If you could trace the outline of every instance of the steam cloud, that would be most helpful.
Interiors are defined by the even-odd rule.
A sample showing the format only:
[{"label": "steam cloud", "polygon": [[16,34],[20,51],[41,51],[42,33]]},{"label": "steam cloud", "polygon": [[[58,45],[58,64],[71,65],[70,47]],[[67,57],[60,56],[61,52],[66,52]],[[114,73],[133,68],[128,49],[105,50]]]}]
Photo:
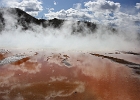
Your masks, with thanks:
[{"label": "steam cloud", "polygon": [[139,38],[140,38],[138,31],[138,26],[134,25],[136,24],[130,22],[128,26],[124,27],[120,26],[116,27],[117,31],[115,32],[114,32],[110,30],[106,27],[102,25],[97,25],[97,29],[94,33],[90,32],[88,28],[84,27],[84,31],[80,33],[72,34],[72,27],[73,23],[77,23],[74,21],[65,21],[60,29],[55,28],[51,27],[44,28],[40,26],[33,24],[29,24],[32,28],[32,30],[22,30],[22,26],[15,26],[17,23],[17,16],[9,13],[5,12],[3,18],[4,16],[5,22],[5,28],[4,30],[0,32],[0,48],[13,48],[30,49],[28,48],[37,49],[41,49],[50,48],[60,50],[72,50],[91,51],[112,51],[116,50],[129,51],[140,51],[139,44],[140,46],[140,42]]}]

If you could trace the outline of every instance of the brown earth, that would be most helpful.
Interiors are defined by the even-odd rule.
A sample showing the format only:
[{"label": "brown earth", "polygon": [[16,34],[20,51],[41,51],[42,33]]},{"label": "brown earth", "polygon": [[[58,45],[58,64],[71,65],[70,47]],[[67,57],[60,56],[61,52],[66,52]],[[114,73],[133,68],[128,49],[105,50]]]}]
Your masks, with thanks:
[{"label": "brown earth", "polygon": [[134,71],[130,68],[121,63],[113,62],[109,59],[102,59],[103,55],[98,54],[93,55],[86,53],[78,53],[74,52],[70,53],[63,52],[63,53],[39,52],[36,54],[10,64],[5,64],[0,67],[0,100],[139,100],[140,96],[140,76],[134,73]]}]

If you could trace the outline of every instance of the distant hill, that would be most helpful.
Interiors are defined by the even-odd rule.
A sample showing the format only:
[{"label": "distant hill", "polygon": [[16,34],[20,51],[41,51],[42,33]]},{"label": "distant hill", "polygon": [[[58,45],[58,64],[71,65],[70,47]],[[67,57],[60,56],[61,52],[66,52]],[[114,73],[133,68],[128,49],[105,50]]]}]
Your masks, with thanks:
[{"label": "distant hill", "polygon": [[18,8],[0,8],[0,21],[1,25],[5,25],[5,23],[4,14],[11,15],[15,15],[17,18],[17,25],[22,25],[23,27],[23,29],[29,29],[29,24],[33,23],[39,25],[44,24],[42,23],[46,21],[42,19],[39,20],[32,16],[28,14],[22,10]]},{"label": "distant hill", "polygon": [[[30,24],[34,24],[42,26],[43,28],[52,27],[57,28],[61,28],[61,27],[66,20],[58,19],[55,18],[50,20],[40,19],[38,19],[30,15],[22,10],[18,8],[0,8],[0,31],[2,31],[4,29],[5,25],[5,21],[4,14],[9,13],[9,15],[7,15],[12,17],[14,15],[16,16],[17,24],[16,22],[15,26],[21,25],[23,28],[21,29],[26,30],[27,30],[32,28]],[[72,26],[72,33],[74,34],[76,32],[80,32],[84,31],[85,27],[90,31],[91,31],[91,33],[95,32],[98,27],[97,28],[97,24],[91,22],[83,21],[77,21],[73,23]],[[113,28],[107,28],[112,31],[117,31]]]}]

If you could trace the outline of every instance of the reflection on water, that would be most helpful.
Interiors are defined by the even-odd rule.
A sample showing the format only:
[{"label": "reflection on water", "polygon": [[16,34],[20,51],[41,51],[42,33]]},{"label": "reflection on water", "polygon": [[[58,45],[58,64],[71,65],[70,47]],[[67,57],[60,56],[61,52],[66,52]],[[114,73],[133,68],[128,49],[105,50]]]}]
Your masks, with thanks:
[{"label": "reflection on water", "polygon": [[[0,67],[0,100],[139,100],[140,96],[140,77],[138,74],[134,73],[133,69],[130,68],[122,64],[117,63],[105,58],[94,56],[88,53],[78,53],[74,52],[70,53],[63,52],[63,53],[39,52],[32,55],[27,55],[23,58],[7,64],[2,64]],[[10,55],[0,53],[0,60],[4,59]],[[13,54],[11,53],[10,57]]]}]

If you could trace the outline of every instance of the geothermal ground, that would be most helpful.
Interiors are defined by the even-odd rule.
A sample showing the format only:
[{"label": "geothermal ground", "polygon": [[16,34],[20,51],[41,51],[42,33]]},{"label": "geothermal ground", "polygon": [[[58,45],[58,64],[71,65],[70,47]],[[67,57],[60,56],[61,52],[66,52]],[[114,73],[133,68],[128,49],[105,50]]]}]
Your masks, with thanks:
[{"label": "geothermal ground", "polygon": [[21,49],[13,50],[8,50],[0,49],[0,100],[139,100],[140,98],[140,53],[128,52],[118,51],[109,53],[99,52],[91,52],[71,51],[67,51],[63,52],[55,50],[48,49],[36,50],[19,50]]}]

